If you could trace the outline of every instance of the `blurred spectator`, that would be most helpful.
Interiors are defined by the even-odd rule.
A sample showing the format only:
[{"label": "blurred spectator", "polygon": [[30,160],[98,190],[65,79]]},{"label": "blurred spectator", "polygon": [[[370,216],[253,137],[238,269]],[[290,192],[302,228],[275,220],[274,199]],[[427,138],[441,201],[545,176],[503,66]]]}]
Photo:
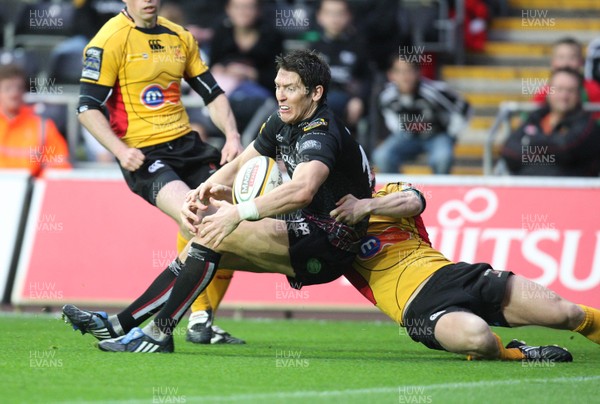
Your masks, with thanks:
[{"label": "blurred spectator", "polygon": [[600,129],[593,118],[592,114],[582,109],[581,94],[583,78],[579,72],[570,68],[555,68],[550,79],[550,85],[553,90],[546,98],[547,104],[530,115],[526,122],[508,137],[501,154],[511,174],[518,175],[551,176],[597,176],[600,168]]},{"label": "blurred spectator", "polygon": [[0,168],[22,168],[29,169],[32,175],[38,175],[45,167],[70,168],[68,148],[66,142],[52,121],[41,117],[35,114],[33,107],[24,105],[25,82],[26,78],[25,73],[21,68],[15,65],[2,65],[0,69]]},{"label": "blurred spectator", "polygon": [[[561,68],[570,68],[583,74],[584,62],[582,44],[573,38],[567,37],[554,42],[551,59],[551,69],[554,70]],[[600,83],[590,78],[583,81],[583,91],[581,91],[582,102],[600,102]],[[539,89],[533,98],[533,101],[540,104],[544,103],[548,94],[554,90],[550,86],[546,85]]]},{"label": "blurred spectator", "polygon": [[176,23],[186,27],[198,42],[203,51],[208,52],[214,33],[214,29],[215,21],[220,21],[223,17],[226,0],[162,0],[161,14],[167,18],[172,19],[166,15],[170,15],[171,11],[162,11],[165,7],[169,8],[175,6],[182,11],[184,21]]},{"label": "blurred spectator", "polygon": [[369,54],[369,59],[374,61],[379,71],[383,72],[387,70],[389,54],[397,53],[400,47],[407,47],[412,45],[412,40],[410,36],[409,21],[403,20],[405,13],[402,12],[401,1],[397,0],[379,0],[377,1],[364,1],[360,6],[359,16],[363,16],[364,21],[362,31],[367,42],[367,50]]},{"label": "blurred spectator", "polygon": [[236,74],[245,79],[255,81],[270,91],[273,87],[273,79],[276,75],[274,59],[283,51],[283,39],[279,32],[267,24],[263,24],[260,19],[260,8],[258,0],[228,0],[225,10],[227,17],[215,30],[210,51],[209,60],[213,74],[217,74],[229,64],[235,62],[235,66],[228,66],[237,70]]},{"label": "blurred spectator", "polygon": [[420,76],[419,66],[401,59],[395,56],[387,75],[390,82],[379,96],[379,104],[389,135],[374,151],[372,160],[381,172],[397,172],[400,165],[424,152],[428,153],[428,163],[435,174],[449,174],[453,163],[456,137],[465,126],[471,113],[470,105],[456,93],[450,90],[445,83],[427,79]]},{"label": "blurred spectator", "polygon": [[331,72],[331,81],[327,99],[328,104],[337,116],[343,117],[350,127],[355,127],[362,116],[365,108],[364,99],[366,99],[366,83],[369,73],[369,68],[366,58],[366,51],[361,38],[352,27],[352,15],[346,0],[322,0],[316,14],[317,22],[320,27],[320,38],[316,41],[311,43],[310,47],[320,52],[330,66]]}]

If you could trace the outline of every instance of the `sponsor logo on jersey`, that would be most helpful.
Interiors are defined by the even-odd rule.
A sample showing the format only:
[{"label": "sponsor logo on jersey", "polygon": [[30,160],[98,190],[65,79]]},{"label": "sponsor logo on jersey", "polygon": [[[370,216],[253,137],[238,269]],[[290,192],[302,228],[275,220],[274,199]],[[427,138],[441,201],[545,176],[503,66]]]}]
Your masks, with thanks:
[{"label": "sponsor logo on jersey", "polygon": [[389,226],[380,233],[376,235],[370,235],[363,238],[358,256],[359,259],[365,260],[371,258],[380,252],[387,246],[393,245],[412,238],[411,233],[402,229],[402,228],[395,226]]},{"label": "sponsor logo on jersey", "polygon": [[363,238],[358,256],[361,259],[367,259],[372,257],[376,254],[381,250],[381,242],[378,237],[374,236],[368,236]]},{"label": "sponsor logo on jersey", "polygon": [[100,79],[100,74],[102,61],[103,49],[96,47],[89,47],[85,52],[83,63],[82,78],[84,78],[96,81]]},{"label": "sponsor logo on jersey", "polygon": [[319,118],[310,122],[304,126],[303,131],[306,132],[312,129],[316,128],[320,126],[328,126],[328,121],[327,121],[323,118]]},{"label": "sponsor logo on jersey", "polygon": [[276,133],[276,137],[275,135],[277,141],[279,142],[283,142],[283,134],[282,136],[279,132],[277,135]]},{"label": "sponsor logo on jersey", "polygon": [[180,88],[178,82],[172,81],[167,88],[164,88],[158,84],[150,84],[143,89],[140,96],[141,101],[143,105],[150,109],[156,109],[160,108],[166,104],[178,104],[180,101]]},{"label": "sponsor logo on jersey", "polygon": [[314,140],[310,139],[312,140],[307,140],[303,142],[299,145],[298,149],[298,153],[301,153],[308,149],[321,150],[321,142]]},{"label": "sponsor logo on jersey", "polygon": [[164,45],[163,47],[159,39],[152,39],[147,41],[153,53],[154,52],[164,52],[165,50]]},{"label": "sponsor logo on jersey", "polygon": [[147,168],[149,173],[153,173],[162,168],[166,166],[160,161],[162,160],[157,160]]}]

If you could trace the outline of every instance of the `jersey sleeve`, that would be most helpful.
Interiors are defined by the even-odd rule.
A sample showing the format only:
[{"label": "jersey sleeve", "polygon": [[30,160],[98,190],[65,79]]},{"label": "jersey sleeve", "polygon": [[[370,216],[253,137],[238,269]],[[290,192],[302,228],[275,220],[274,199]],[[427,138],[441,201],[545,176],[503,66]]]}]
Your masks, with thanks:
[{"label": "jersey sleeve", "polygon": [[186,30],[182,34],[185,45],[187,49],[187,55],[185,70],[185,78],[189,79],[200,75],[207,71],[208,67],[201,58],[200,56],[198,44],[190,32]]},{"label": "jersey sleeve", "polygon": [[372,196],[377,197],[383,197],[390,194],[397,192],[414,192],[421,201],[422,207],[419,213],[420,214],[425,210],[426,206],[426,201],[424,196],[422,192],[414,187],[412,184],[404,182],[396,182],[394,183],[388,183],[381,189]]},{"label": "jersey sleeve", "polygon": [[275,136],[277,135],[277,130],[280,125],[276,125],[277,118],[273,115],[271,115],[262,125],[259,131],[259,133],[254,143],[254,148],[262,155],[270,157],[276,160],[277,150],[277,145]]},{"label": "jersey sleeve", "polygon": [[298,141],[298,153],[301,162],[305,162],[317,160],[323,163],[328,167],[330,171],[334,168],[340,149],[340,143],[336,136],[335,136],[327,130],[328,123],[323,117],[317,120],[312,122],[307,125],[313,127],[304,134]]},{"label": "jersey sleeve", "polygon": [[83,67],[80,81],[83,83],[90,83],[110,87],[112,88],[117,80],[120,66],[121,49],[124,44],[119,40],[120,36],[112,36],[109,40],[103,41],[96,37],[91,40],[84,50],[83,57]]}]

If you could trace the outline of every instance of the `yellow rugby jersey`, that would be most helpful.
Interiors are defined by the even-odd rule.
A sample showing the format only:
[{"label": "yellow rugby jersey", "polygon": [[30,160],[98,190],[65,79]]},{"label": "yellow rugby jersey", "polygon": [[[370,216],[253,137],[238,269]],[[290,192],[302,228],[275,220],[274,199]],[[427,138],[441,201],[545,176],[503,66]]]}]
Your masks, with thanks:
[{"label": "yellow rugby jersey", "polygon": [[[398,323],[402,325],[402,314],[407,301],[420,284],[440,268],[452,263],[443,254],[431,247],[427,232],[420,215],[413,217],[397,219],[378,215],[371,215],[366,236],[363,238],[360,250],[353,264],[356,272],[350,271],[345,275],[364,295]],[[373,196],[380,197],[409,188],[409,184],[403,183],[389,183]]]},{"label": "yellow rugby jersey", "polygon": [[110,116],[111,129],[129,146],[140,148],[170,141],[191,131],[189,119],[180,99],[181,94],[180,87],[182,78],[192,78],[205,72],[209,69],[200,58],[197,43],[191,34],[182,27],[159,16],[155,28],[138,28],[124,10],[106,23],[84,49],[84,61],[81,82],[95,84],[111,88],[112,92],[106,103]]}]

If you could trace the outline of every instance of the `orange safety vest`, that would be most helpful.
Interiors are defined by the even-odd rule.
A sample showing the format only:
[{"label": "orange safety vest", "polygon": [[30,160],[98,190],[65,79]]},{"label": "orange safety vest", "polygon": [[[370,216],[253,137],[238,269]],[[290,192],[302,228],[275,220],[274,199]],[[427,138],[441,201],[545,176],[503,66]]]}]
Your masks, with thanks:
[{"label": "orange safety vest", "polygon": [[68,148],[65,140],[51,120],[36,115],[31,106],[23,106],[15,118],[9,119],[0,112],[0,168],[27,168],[34,175],[39,174],[42,169],[47,167],[60,168],[70,168]]}]

